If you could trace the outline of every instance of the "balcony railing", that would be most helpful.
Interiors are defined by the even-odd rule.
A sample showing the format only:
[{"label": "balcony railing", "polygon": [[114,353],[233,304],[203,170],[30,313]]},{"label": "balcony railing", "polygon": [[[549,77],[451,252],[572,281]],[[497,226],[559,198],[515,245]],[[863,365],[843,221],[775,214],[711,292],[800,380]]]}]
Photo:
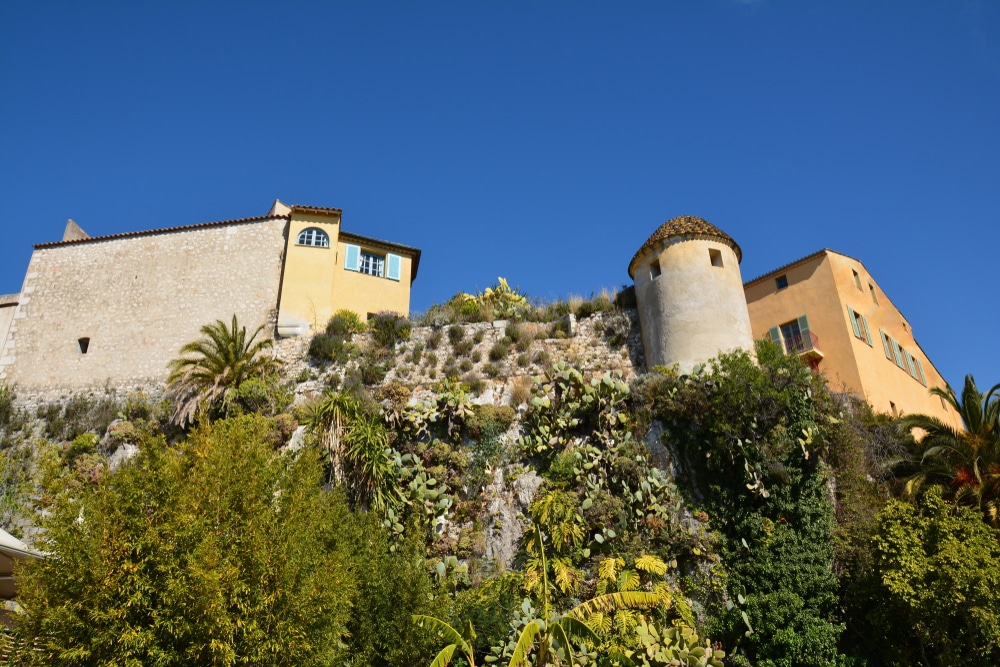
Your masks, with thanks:
[{"label": "balcony railing", "polygon": [[822,356],[820,351],[818,337],[812,331],[808,331],[804,334],[796,334],[790,337],[783,338],[787,353],[796,353],[801,354],[809,352],[817,353]]}]

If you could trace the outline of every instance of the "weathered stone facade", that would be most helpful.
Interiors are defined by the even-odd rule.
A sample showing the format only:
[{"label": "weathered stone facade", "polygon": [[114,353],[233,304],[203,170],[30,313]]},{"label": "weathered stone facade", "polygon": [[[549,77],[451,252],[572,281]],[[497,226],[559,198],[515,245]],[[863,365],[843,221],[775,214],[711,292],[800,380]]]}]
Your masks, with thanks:
[{"label": "weathered stone facade", "polygon": [[269,337],[272,333],[280,286],[287,217],[273,217],[92,239],[38,246],[33,254],[0,360],[0,380],[29,392],[108,387],[123,389],[161,383],[167,375],[167,364],[184,344],[199,337],[199,327],[218,318],[227,321],[235,314],[250,331],[264,324]]}]

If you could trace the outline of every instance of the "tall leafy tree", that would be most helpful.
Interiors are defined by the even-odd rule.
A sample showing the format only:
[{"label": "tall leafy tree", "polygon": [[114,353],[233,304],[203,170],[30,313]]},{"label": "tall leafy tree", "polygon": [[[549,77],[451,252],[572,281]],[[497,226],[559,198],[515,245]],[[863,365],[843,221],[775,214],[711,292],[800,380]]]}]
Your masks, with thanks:
[{"label": "tall leafy tree", "polygon": [[276,361],[264,353],[272,347],[273,341],[267,338],[258,338],[264,329],[261,325],[249,337],[245,326],[240,326],[234,313],[229,326],[221,320],[200,327],[202,338],[188,343],[180,349],[180,356],[169,363],[168,390],[177,403],[173,421],[180,424],[190,423],[200,410],[207,410],[220,405],[247,380],[264,376],[275,368]]},{"label": "tall leafy tree", "polygon": [[21,603],[26,610],[16,629],[26,640],[40,639],[44,650],[28,660],[44,665],[328,665],[341,654],[354,584],[349,557],[348,511],[337,495],[321,491],[322,467],[314,451],[305,450],[296,457],[275,452],[269,440],[270,420],[255,415],[200,426],[181,447],[169,447],[161,439],[145,438],[138,456],[114,472],[105,472],[89,486],[69,486],[56,474],[46,486],[47,512],[41,519],[45,539],[40,546],[50,557],[21,571]]},{"label": "tall leafy tree", "polygon": [[967,428],[963,431],[954,428],[931,416],[919,414],[906,416],[899,421],[900,428],[907,432],[919,429],[924,432],[923,437],[914,443],[907,456],[892,462],[897,472],[906,478],[906,492],[911,495],[918,495],[927,485],[941,485],[946,491],[946,497],[982,508],[993,525],[1000,524],[1000,383],[985,392],[980,392],[972,375],[967,375],[961,396],[957,396],[951,387],[931,389],[931,394],[939,396],[958,412]]}]

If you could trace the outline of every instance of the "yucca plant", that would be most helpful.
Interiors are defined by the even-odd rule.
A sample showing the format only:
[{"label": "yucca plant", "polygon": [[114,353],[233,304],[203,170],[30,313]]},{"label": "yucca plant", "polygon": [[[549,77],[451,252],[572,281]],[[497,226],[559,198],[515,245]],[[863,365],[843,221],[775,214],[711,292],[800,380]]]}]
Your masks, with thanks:
[{"label": "yucca plant", "polygon": [[229,326],[221,320],[200,327],[202,338],[184,345],[179,352],[181,356],[169,362],[168,393],[175,401],[174,422],[182,426],[192,422],[196,415],[224,403],[226,397],[248,379],[265,376],[276,368],[277,361],[264,353],[274,345],[271,339],[257,337],[263,332],[263,325],[248,336],[246,327],[240,327],[235,313]]}]

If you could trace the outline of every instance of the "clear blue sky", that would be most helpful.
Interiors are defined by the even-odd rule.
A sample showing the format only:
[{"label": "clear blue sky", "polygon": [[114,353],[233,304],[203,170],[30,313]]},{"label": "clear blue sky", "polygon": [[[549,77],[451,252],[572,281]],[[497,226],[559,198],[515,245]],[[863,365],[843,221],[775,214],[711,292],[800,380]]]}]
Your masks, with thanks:
[{"label": "clear blue sky", "polygon": [[744,280],[827,246],[860,259],[910,321],[923,347],[954,386],[970,371],[985,385],[1000,382],[998,276],[1000,245],[1000,2],[908,1],[492,2],[57,3],[0,1],[0,202],[0,292],[18,292],[33,243],[58,240],[68,217],[95,235],[265,214],[273,200],[343,208],[346,230],[421,247],[424,254],[413,295],[414,310],[507,277],[531,295],[550,298],[622,285],[632,253],[661,222],[678,214],[702,215],[742,244]]}]

